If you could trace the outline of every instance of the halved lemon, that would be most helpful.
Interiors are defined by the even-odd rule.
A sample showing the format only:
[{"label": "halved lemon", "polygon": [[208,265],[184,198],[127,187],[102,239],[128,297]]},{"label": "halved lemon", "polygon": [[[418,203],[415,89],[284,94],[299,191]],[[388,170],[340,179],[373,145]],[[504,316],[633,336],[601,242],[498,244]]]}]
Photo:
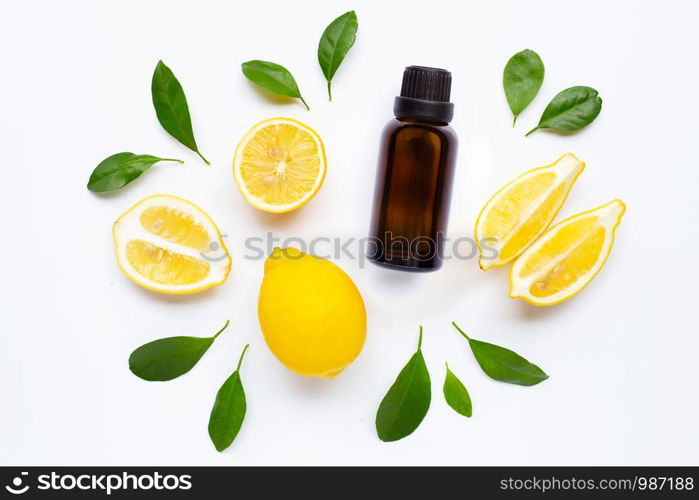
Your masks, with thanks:
[{"label": "halved lemon", "polygon": [[568,299],[582,290],[598,273],[605,263],[612,249],[616,230],[626,209],[624,203],[617,199],[605,205],[569,218],[555,225],[521,255],[512,266],[510,276],[510,297],[519,297],[535,305],[552,305]]},{"label": "halved lemon", "polygon": [[213,221],[203,210],[187,200],[169,195],[154,195],[141,200],[118,218],[112,227],[118,264],[127,277],[139,285],[151,290],[171,294],[184,294],[197,292],[223,283],[229,274],[231,263],[231,258],[224,244],[220,233]]},{"label": "halved lemon", "polygon": [[537,168],[524,173],[501,188],[486,204],[477,218],[475,229],[475,237],[479,250],[479,265],[484,271],[492,267],[504,265],[517,257],[546,230],[565,201],[573,185],[585,166],[574,154],[568,152],[551,165]]},{"label": "halved lemon", "polygon": [[238,144],[234,157],[233,170],[235,180],[244,198],[254,207],[267,212],[280,213],[292,211],[306,204],[320,189],[326,173],[326,161],[324,148],[321,138],[314,130],[298,121],[288,118],[273,118],[254,125]]}]

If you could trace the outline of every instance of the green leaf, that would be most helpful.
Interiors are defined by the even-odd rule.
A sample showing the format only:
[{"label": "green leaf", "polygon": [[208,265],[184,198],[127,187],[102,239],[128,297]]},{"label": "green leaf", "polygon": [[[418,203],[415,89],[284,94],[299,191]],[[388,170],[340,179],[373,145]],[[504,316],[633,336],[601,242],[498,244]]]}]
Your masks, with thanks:
[{"label": "green leaf", "polygon": [[253,60],[242,63],[242,72],[252,82],[262,88],[272,93],[288,97],[300,99],[307,109],[310,110],[309,106],[301,95],[296,82],[293,76],[285,67],[271,62],[258,60]]},{"label": "green leaf", "polygon": [[449,368],[447,363],[446,368],[446,375],[443,387],[443,393],[446,401],[452,409],[463,416],[470,417],[472,416],[472,404],[469,393],[463,384]]},{"label": "green leaf", "polygon": [[149,167],[158,162],[163,161],[172,161],[183,163],[182,160],[166,158],[161,158],[149,155],[139,155],[129,152],[113,154],[101,162],[93,171],[86,187],[93,192],[105,192],[115,190],[125,186],[143,174]]},{"label": "green leaf", "polygon": [[327,81],[328,94],[329,100],[332,100],[331,87],[331,80],[344,59],[347,53],[355,42],[358,25],[357,17],[354,11],[350,11],[340,16],[330,23],[323,33],[319,42],[318,49],[318,59],[320,66]]},{"label": "green leaf", "polygon": [[511,350],[489,343],[477,340],[471,338],[452,321],[453,326],[466,338],[477,361],[483,371],[490,377],[496,380],[513,384],[528,386],[535,385],[547,379],[548,375],[535,365]]},{"label": "green leaf", "polygon": [[543,82],[545,70],[543,62],[537,53],[531,50],[527,49],[516,54],[510,58],[505,67],[503,75],[503,85],[507,100],[511,110],[514,115],[513,126],[514,127],[518,116],[532,101],[538,93]]},{"label": "green leaf", "polygon": [[214,405],[212,409],[208,426],[209,435],[217,451],[221,452],[231,445],[241,428],[246,412],[246,399],[240,376],[240,369],[245,353],[249,346],[249,344],[244,347],[239,359],[237,367],[233,374],[227,379],[218,391]]},{"label": "green leaf", "polygon": [[583,86],[575,86],[564,90],[555,96],[544,111],[537,127],[528,132],[526,136],[540,129],[552,129],[562,131],[571,131],[580,129],[591,123],[600,113],[602,105],[602,100],[594,88]]},{"label": "green leaf", "polygon": [[229,320],[213,337],[208,338],[180,336],[160,339],[143,345],[133,351],[129,358],[129,369],[138,377],[148,381],[168,381],[180,376],[192,369],[206,352],[214,341],[229,325]]},{"label": "green leaf", "polygon": [[199,155],[206,164],[210,165],[209,161],[203,156],[199,150],[194,137],[189,110],[185,94],[181,85],[169,67],[168,68],[160,59],[153,74],[151,87],[153,104],[159,121],[163,128],[173,137],[185,146]]},{"label": "green leaf", "polygon": [[378,409],[376,417],[376,428],[378,436],[381,440],[387,442],[399,440],[411,434],[421,423],[429,409],[431,397],[431,386],[430,377],[421,351],[422,333],[421,326],[417,351],[401,371],[383,399]]}]

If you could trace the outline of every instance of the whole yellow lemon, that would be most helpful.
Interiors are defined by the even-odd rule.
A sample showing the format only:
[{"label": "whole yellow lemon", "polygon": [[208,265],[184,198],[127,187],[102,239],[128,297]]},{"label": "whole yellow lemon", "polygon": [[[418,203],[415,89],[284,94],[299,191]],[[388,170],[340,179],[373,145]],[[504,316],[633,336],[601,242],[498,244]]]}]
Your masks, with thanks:
[{"label": "whole yellow lemon", "polygon": [[328,378],[336,376],[358,356],[366,340],[366,311],[362,297],[350,277],[336,265],[328,260],[304,253],[294,248],[276,248],[265,264],[264,277],[259,294],[258,311],[260,326],[268,346],[273,353],[286,367],[302,375]]}]

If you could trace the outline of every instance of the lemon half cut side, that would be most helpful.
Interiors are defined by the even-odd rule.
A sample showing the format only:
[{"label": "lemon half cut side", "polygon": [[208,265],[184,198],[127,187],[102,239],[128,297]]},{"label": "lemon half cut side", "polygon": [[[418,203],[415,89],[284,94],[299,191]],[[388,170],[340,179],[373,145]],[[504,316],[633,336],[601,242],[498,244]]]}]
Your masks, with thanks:
[{"label": "lemon half cut side", "polygon": [[238,145],[234,156],[233,169],[234,178],[243,197],[254,207],[265,212],[284,213],[300,208],[314,197],[322,185],[326,172],[326,160],[324,146],[320,137],[314,130],[300,122],[289,118],[274,118],[255,124],[241,140]]},{"label": "lemon half cut side", "polygon": [[223,242],[220,232],[211,218],[201,209],[185,199],[169,195],[154,195],[140,201],[119,217],[112,227],[118,265],[128,278],[137,284],[150,290],[171,294],[184,294],[197,292],[224,283],[231,269],[231,258]]},{"label": "lemon half cut side", "polygon": [[580,292],[597,275],[608,259],[614,243],[616,230],[626,210],[624,203],[617,199],[604,205],[569,218],[555,225],[521,255],[511,268],[510,279],[510,296],[514,298],[519,297],[533,304],[542,306],[553,305],[568,299]]}]

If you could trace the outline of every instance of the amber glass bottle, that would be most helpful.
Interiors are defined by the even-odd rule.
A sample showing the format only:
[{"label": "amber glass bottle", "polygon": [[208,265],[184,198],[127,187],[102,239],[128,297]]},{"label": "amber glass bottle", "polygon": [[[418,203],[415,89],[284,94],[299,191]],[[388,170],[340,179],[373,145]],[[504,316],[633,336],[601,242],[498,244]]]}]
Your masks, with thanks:
[{"label": "amber glass bottle", "polygon": [[416,66],[405,68],[400,96],[395,98],[394,109],[395,118],[386,125],[381,141],[368,252],[368,258],[378,265],[406,271],[434,271],[442,266],[445,233],[447,227],[458,139],[449,124],[453,116],[453,105],[450,101],[451,75],[447,70]]}]

